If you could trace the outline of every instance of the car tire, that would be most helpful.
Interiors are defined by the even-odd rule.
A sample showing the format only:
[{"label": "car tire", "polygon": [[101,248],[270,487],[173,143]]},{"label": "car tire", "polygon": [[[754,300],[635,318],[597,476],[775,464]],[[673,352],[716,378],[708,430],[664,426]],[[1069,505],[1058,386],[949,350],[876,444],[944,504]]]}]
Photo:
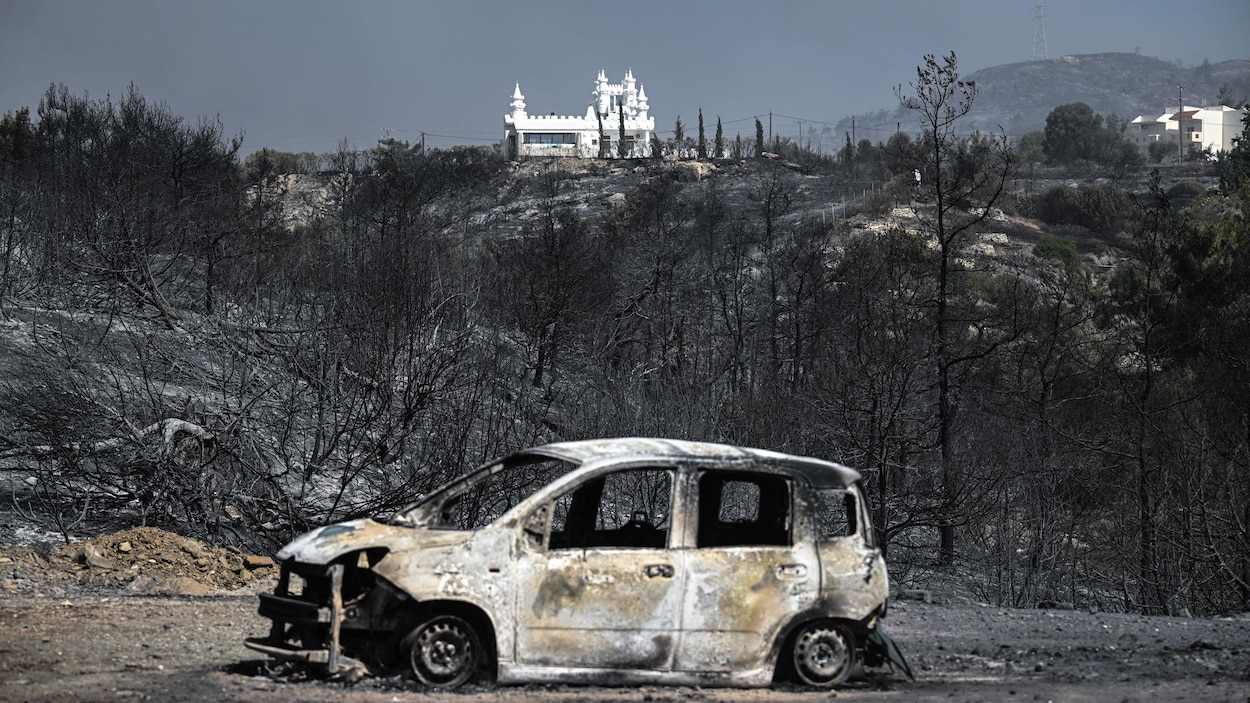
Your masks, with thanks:
[{"label": "car tire", "polygon": [[425,621],[419,625],[404,639],[402,651],[407,652],[410,669],[414,677],[421,683],[427,686],[446,689],[458,687],[471,679],[478,670],[483,660],[483,649],[476,629],[467,621],[455,615],[439,615]]},{"label": "car tire", "polygon": [[828,621],[807,624],[793,638],[790,652],[794,673],[800,683],[821,688],[833,687],[845,681],[856,666],[858,657],[855,639],[850,629],[845,625]]}]

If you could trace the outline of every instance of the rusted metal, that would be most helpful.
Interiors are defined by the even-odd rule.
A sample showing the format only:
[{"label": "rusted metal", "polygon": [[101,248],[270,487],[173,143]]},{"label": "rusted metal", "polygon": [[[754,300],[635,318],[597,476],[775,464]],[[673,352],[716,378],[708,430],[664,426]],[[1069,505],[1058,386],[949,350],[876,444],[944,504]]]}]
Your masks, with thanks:
[{"label": "rusted metal", "polygon": [[836,686],[858,662],[873,666],[902,661],[896,645],[877,627],[888,597],[888,578],[856,472],[831,462],[725,445],[650,439],[620,439],[563,443],[534,448],[494,461],[387,520],[360,520],[324,527],[297,538],[278,553],[283,572],[275,593],[261,595],[260,613],[273,621],[268,637],[249,639],[246,645],[276,658],[324,666],[330,673],[366,666],[377,672],[405,666],[428,685],[454,686],[468,679],[476,665],[502,682],[659,683],[764,687],[785,671],[809,685]]},{"label": "rusted metal", "polygon": [[330,634],[330,641],[327,659],[327,666],[330,671],[335,672],[339,671],[340,661],[340,639],[343,614],[342,590],[343,564],[334,564],[329,570],[331,580],[330,597],[330,616],[329,620]]}]

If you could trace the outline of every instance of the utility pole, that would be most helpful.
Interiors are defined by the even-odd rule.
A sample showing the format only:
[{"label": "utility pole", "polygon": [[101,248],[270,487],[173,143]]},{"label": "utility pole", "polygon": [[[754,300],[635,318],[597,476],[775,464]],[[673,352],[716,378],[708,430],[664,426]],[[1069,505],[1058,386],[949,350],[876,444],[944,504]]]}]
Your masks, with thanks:
[{"label": "utility pole", "polygon": [[771,149],[772,143],[772,110],[769,113],[769,127],[768,142]]}]

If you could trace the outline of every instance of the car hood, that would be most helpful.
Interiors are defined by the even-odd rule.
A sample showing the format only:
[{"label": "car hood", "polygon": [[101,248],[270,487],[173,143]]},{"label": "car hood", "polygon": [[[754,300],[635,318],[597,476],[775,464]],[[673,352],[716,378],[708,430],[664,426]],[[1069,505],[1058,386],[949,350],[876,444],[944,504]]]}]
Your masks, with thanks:
[{"label": "car hood", "polygon": [[276,555],[279,561],[293,560],[301,563],[325,565],[345,554],[371,548],[384,547],[392,551],[407,550],[429,547],[447,547],[467,542],[475,533],[466,531],[440,530],[418,527],[385,524],[372,519],[361,519],[326,526],[304,533],[282,548]]}]

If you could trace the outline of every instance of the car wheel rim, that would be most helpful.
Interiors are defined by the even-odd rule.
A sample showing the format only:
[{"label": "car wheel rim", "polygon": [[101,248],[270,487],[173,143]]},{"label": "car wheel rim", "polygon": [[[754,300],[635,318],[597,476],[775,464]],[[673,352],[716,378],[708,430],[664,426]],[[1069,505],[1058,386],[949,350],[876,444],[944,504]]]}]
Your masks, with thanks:
[{"label": "car wheel rim", "polygon": [[826,686],[838,683],[845,679],[852,665],[854,654],[846,634],[836,628],[815,628],[802,632],[795,644],[794,655],[796,667],[800,678],[809,685]]},{"label": "car wheel rim", "polygon": [[414,673],[424,684],[441,686],[454,686],[464,682],[473,672],[477,656],[477,644],[469,626],[457,618],[445,618],[432,621],[421,628],[412,644],[411,655]]}]

